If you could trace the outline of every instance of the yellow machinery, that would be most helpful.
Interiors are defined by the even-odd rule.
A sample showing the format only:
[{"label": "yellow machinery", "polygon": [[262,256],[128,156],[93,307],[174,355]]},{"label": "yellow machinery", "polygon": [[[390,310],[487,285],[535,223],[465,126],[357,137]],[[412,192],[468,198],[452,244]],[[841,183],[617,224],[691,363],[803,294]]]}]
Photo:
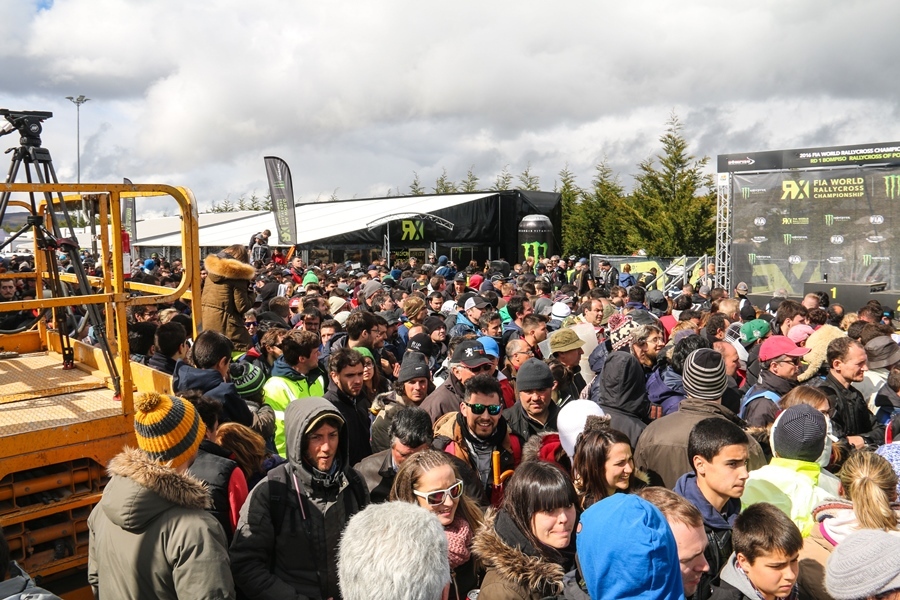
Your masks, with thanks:
[{"label": "yellow machinery", "polygon": [[[40,216],[48,220],[47,199],[68,194],[96,194],[99,204],[99,246],[103,277],[88,277],[93,294],[64,297],[46,297],[48,269],[47,252],[35,247],[35,268],[33,273],[0,273],[0,279],[31,277],[36,279],[37,299],[0,303],[0,311],[44,311],[71,306],[74,301],[80,306],[97,305],[104,319],[110,354],[76,340],[69,340],[74,352],[74,368],[64,369],[60,334],[52,328],[54,320],[42,318],[28,331],[0,336],[0,523],[8,540],[12,556],[30,575],[44,578],[44,582],[84,568],[88,553],[87,519],[105,487],[107,462],[127,444],[134,444],[133,407],[135,392],[153,390],[171,393],[171,377],[129,360],[126,312],[129,306],[193,300],[192,290],[200,290],[197,210],[192,193],[187,189],[156,185],[30,184],[0,183],[0,193],[42,195],[44,199],[37,205]],[[181,211],[184,276],[176,289],[128,282],[131,265],[124,264],[120,233],[122,228],[120,203],[124,197],[171,196]],[[194,338],[200,327],[198,309],[194,314]],[[61,274],[62,282],[75,283],[75,275]],[[10,204],[32,209],[30,204],[14,199]]]}]

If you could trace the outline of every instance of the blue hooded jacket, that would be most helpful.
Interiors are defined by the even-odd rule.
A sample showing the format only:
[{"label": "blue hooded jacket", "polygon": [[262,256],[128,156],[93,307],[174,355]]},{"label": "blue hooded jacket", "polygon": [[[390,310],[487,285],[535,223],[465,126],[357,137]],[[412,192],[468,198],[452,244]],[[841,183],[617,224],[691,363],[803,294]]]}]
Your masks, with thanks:
[{"label": "blue hooded jacket", "polygon": [[579,562],[591,600],[684,600],[682,578],[676,543],[673,534],[662,513],[653,505],[637,496],[629,494],[615,494],[592,505],[581,517],[581,529],[576,540]]},{"label": "blue hooded jacket", "polygon": [[212,369],[200,369],[190,366],[186,362],[179,360],[176,364],[172,375],[173,391],[177,394],[184,391],[198,389],[206,396],[223,403],[223,411],[219,423],[236,422],[249,427],[253,425],[253,416],[248,406],[238,393],[234,383],[224,381],[220,373]]}]

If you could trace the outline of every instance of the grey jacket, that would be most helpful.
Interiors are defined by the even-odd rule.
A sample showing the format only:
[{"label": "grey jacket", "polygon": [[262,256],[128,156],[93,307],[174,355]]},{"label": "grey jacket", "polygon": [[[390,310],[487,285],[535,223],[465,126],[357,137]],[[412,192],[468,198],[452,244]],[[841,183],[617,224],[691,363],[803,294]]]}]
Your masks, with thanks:
[{"label": "grey jacket", "polygon": [[89,536],[88,580],[96,598],[166,599],[173,600],[188,598],[217,600],[236,598],[230,569],[225,534],[217,520],[205,510],[210,502],[206,487],[194,477],[180,473],[151,459],[140,450],[127,448],[110,462],[108,470],[112,477],[88,520]]}]

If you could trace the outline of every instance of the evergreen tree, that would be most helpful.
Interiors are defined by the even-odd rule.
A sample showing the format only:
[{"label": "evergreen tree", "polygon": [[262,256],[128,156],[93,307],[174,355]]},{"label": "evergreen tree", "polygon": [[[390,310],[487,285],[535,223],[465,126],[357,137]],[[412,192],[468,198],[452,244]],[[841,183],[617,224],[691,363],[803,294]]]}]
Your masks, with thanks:
[{"label": "evergreen tree", "polygon": [[425,195],[425,188],[421,184],[418,174],[414,170],[414,179],[410,186],[410,195]]},{"label": "evergreen tree", "polygon": [[247,200],[244,195],[241,195],[238,200],[236,209],[239,211],[244,211],[249,209],[250,204]]},{"label": "evergreen tree", "polygon": [[581,220],[580,201],[581,191],[575,182],[575,175],[569,170],[568,163],[559,173],[562,186],[553,190],[561,194],[561,206],[562,220],[561,225],[562,253],[566,255],[573,253],[580,253],[582,247],[586,245],[586,241],[589,237],[585,238],[582,234],[585,228],[581,226]]},{"label": "evergreen tree", "polygon": [[221,203],[217,212],[235,212],[235,205],[230,199],[226,197]]},{"label": "evergreen tree", "polygon": [[465,180],[459,183],[460,191],[465,192],[475,192],[479,191],[478,185],[479,179],[473,172],[474,164],[468,169]]},{"label": "evergreen tree", "polygon": [[443,168],[442,173],[436,181],[434,190],[435,194],[448,194],[457,192],[457,184],[450,180],[447,174],[446,168]]},{"label": "evergreen tree", "polygon": [[636,184],[630,203],[633,218],[630,224],[641,246],[650,256],[696,256],[713,252],[715,240],[715,217],[716,203],[712,176],[702,172],[710,158],[697,159],[688,153],[682,125],[674,113],[668,121],[666,132],[660,138],[664,148],[661,155],[647,159],[639,164],[639,174],[635,176]]},{"label": "evergreen tree", "polygon": [[520,184],[520,189],[531,191],[540,191],[540,180],[538,176],[531,173],[531,163],[529,162],[524,170],[518,177]]},{"label": "evergreen tree", "polygon": [[249,210],[258,211],[262,210],[262,203],[259,197],[254,193],[251,196],[249,203]]},{"label": "evergreen tree", "polygon": [[502,191],[509,190],[513,181],[513,177],[509,170],[508,164],[507,166],[506,164],[500,174],[498,174],[490,191]]}]

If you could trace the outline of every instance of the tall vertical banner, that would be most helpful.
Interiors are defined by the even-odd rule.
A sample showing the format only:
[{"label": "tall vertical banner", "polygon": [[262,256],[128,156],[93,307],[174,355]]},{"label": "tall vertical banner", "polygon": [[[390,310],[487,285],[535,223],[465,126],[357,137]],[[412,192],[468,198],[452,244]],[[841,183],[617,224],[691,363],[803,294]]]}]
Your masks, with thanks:
[{"label": "tall vertical banner", "polygon": [[[122,227],[129,235],[132,240],[136,239],[136,221],[135,196],[127,196],[122,199],[121,206],[121,219]],[[133,185],[130,179],[124,177],[123,182],[126,185]]]},{"label": "tall vertical banner", "polygon": [[291,177],[289,167],[285,161],[277,157],[268,156],[264,157],[272,202],[272,208],[276,223],[276,227],[280,245],[293,245],[297,243],[297,230]]}]

